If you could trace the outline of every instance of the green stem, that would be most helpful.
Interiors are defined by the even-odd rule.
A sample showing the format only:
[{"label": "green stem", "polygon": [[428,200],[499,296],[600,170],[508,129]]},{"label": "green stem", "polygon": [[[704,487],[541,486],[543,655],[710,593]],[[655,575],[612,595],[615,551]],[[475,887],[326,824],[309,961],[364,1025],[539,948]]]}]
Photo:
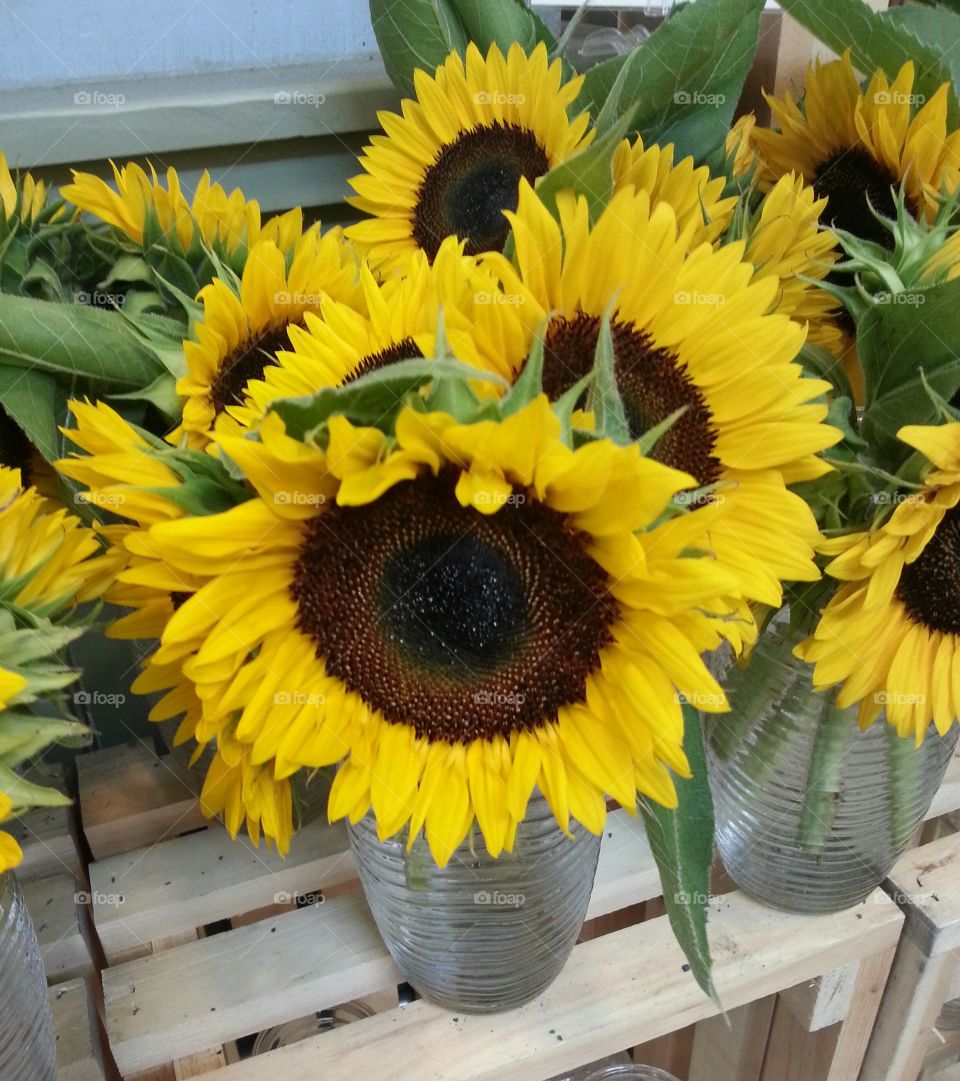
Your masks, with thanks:
[{"label": "green stem", "polygon": [[875,723],[885,724],[887,739],[890,801],[889,806],[891,835],[895,845],[900,845],[907,841],[916,824],[917,795],[921,784],[922,755],[912,739],[899,737],[895,729],[882,718]]},{"label": "green stem", "polygon": [[825,707],[822,711],[814,738],[803,803],[798,824],[798,843],[807,851],[817,851],[822,848],[832,824],[839,797],[845,759],[856,730],[855,721],[851,710],[837,708],[832,692],[828,692],[829,696],[812,693],[811,698],[825,700]]}]

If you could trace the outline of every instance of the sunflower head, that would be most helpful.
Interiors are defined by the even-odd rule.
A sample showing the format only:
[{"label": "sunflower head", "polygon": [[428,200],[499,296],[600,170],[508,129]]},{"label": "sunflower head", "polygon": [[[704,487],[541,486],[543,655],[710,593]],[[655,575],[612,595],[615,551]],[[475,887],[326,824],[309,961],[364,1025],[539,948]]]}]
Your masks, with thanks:
[{"label": "sunflower head", "polygon": [[165,186],[150,163],[148,173],[133,161],[121,168],[112,163],[115,188],[95,175],[74,171],[72,184],[63,187],[60,194],[76,207],[113,227],[139,250],[149,255],[155,248],[158,253],[176,252],[195,268],[205,260],[204,247],[210,248],[230,265],[239,270],[248,249],[262,238],[272,240],[287,252],[302,231],[302,211],[297,209],[262,222],[258,202],[247,199],[238,188],[228,193],[204,172],[191,198],[184,191],[176,170],[168,167]]},{"label": "sunflower head", "polygon": [[262,239],[250,247],[237,288],[218,276],[200,292],[203,314],[194,328],[194,338],[183,344],[188,373],[177,381],[177,392],[185,399],[181,425],[170,437],[175,442],[184,435],[189,446],[203,447],[217,417],[232,407],[248,406],[247,387],[252,381],[261,381],[267,369],[277,364],[278,353],[289,348],[291,330],[305,325],[306,314],[319,312],[326,303],[340,302],[351,309],[363,308],[363,296],[358,283],[355,259],[338,228],[321,235],[319,224],[314,224],[287,250],[274,239]]},{"label": "sunflower head", "polygon": [[410,250],[421,249],[432,260],[446,236],[455,236],[465,241],[468,255],[503,248],[509,228],[503,213],[516,207],[521,178],[531,183],[588,144],[588,114],[569,119],[568,110],[579,93],[582,78],[563,81],[561,60],[549,61],[545,46],[539,43],[529,56],[515,42],[505,57],[494,43],[485,57],[470,43],[464,59],[454,52],[432,76],[419,69],[415,74],[416,99],[403,102],[402,115],[383,112],[379,118],[386,134],[373,137],[360,160],[365,172],[351,181],[356,195],[349,201],[371,217],[347,230],[375,266],[388,270],[399,269]]},{"label": "sunflower head", "polygon": [[674,210],[679,228],[688,233],[690,246],[715,241],[729,226],[737,204],[736,196],[724,197],[726,177],[712,177],[707,167],[696,167],[691,156],[674,165],[674,145],[645,147],[641,138],[637,137],[633,144],[626,140],[619,145],[613,156],[614,191],[629,187],[648,193],[651,204],[666,203]]},{"label": "sunflower head", "polygon": [[[679,691],[725,703],[698,656],[721,640],[714,612],[735,585],[734,576],[691,547],[690,529],[674,527],[673,496],[696,482],[687,475],[600,436],[578,447],[542,394],[497,403],[473,397],[473,420],[434,408],[431,392],[384,417],[376,410],[367,424],[332,413],[307,442],[290,433],[304,427],[302,409],[278,403],[248,437],[217,429],[213,439],[255,495],[223,514],[155,523],[145,541],[162,566],[189,576],[196,587],[168,621],[154,663],[179,667],[202,703],[203,722],[216,727],[221,760],[209,779],[209,806],[239,825],[255,788],[272,808],[285,805],[281,783],[298,771],[342,762],[331,796],[331,815],[358,818],[373,808],[382,836],[425,830],[436,859],[445,862],[476,819],[492,854],[509,848],[534,786],[539,785],[564,828],[572,815],[595,831],[603,825],[605,792],[632,807],[638,791],[669,805],[675,798],[670,769],[686,776]],[[291,431],[282,417],[299,418]]]},{"label": "sunflower head", "polygon": [[762,172],[769,184],[789,171],[800,174],[827,203],[824,222],[882,246],[889,242],[889,233],[876,219],[874,211],[895,218],[895,193],[902,185],[910,212],[916,217],[934,217],[942,192],[953,192],[960,182],[960,132],[947,131],[948,85],[944,85],[926,103],[914,93],[914,63],[906,63],[891,84],[883,70],[876,71],[862,91],[848,52],[842,59],[823,64],[818,60],[808,71],[805,94],[799,105],[788,92],[783,100],[767,96],[778,130],[755,129],[752,140],[762,159]]},{"label": "sunflower head", "polygon": [[5,156],[0,151],[0,216],[8,222],[12,219],[16,219],[26,225],[30,225],[41,216],[47,204],[47,194],[44,182],[34,179],[29,172],[15,177],[10,170]]},{"label": "sunflower head", "polygon": [[[647,439],[655,432],[651,456],[693,477],[698,493],[689,496],[705,518],[720,504],[727,510],[719,524],[711,524],[708,545],[723,565],[740,569],[743,595],[772,606],[781,603],[780,580],[811,580],[819,577],[813,559],[818,530],[808,506],[786,484],[817,477],[830,470],[817,453],[837,442],[841,433],[826,423],[825,382],[807,378],[795,358],[804,339],[804,329],[781,313],[771,313],[781,284],[775,275],[757,275],[740,241],[715,250],[705,243],[692,250],[671,206],[632,188],[619,192],[592,225],[585,200],[562,196],[557,223],[532,191],[524,187],[513,221],[516,261],[490,255],[507,293],[524,298],[517,307],[529,331],[524,352],[511,358],[516,371],[523,370],[536,342],[537,327],[543,326],[543,386],[551,399],[560,400],[594,369],[604,322],[608,317],[613,370],[629,439]],[[589,408],[596,396],[586,395],[581,403]],[[748,616],[744,633],[754,633]]]},{"label": "sunflower head", "polygon": [[820,688],[841,684],[836,699],[841,708],[858,704],[861,726],[869,726],[882,710],[901,736],[913,736],[919,745],[932,722],[943,735],[960,715],[960,523],[960,422],[933,426],[902,427],[898,438],[925,457],[927,467],[920,490],[896,494],[883,505],[896,507],[888,518],[868,529],[849,533],[824,543],[822,551],[832,557],[826,572],[841,583],[823,612],[813,636],[798,648],[798,654],[814,665],[814,686]]}]

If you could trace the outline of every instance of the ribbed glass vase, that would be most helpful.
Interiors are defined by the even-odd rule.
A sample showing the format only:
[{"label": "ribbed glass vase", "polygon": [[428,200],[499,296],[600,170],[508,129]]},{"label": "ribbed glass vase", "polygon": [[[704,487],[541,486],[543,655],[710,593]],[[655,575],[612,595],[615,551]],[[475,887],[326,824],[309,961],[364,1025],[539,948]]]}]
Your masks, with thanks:
[{"label": "ribbed glass vase", "polygon": [[784,612],[770,620],[745,666],[731,665],[725,676],[732,712],[705,717],[710,782],[715,807],[717,844],[725,868],[740,888],[773,907],[796,912],[837,912],[861,902],[886,876],[923,819],[942,780],[957,740],[956,726],[942,739],[932,726],[919,750],[911,739],[900,739],[882,716],[864,733],[857,727],[856,708],[838,710],[832,693],[813,691],[810,666],[792,656],[792,649],[808,630],[793,628]]},{"label": "ribbed glass vase", "polygon": [[513,851],[492,859],[478,833],[468,837],[443,868],[437,866],[422,835],[408,852],[404,835],[380,842],[372,814],[348,828],[361,882],[382,937],[399,969],[420,994],[440,1005],[462,1012],[483,1013],[512,1009],[537,996],[556,978],[573,948],[586,915],[599,853],[600,839],[571,820],[572,840],[561,832],[545,800],[536,792],[517,831]]},{"label": "ribbed glass vase", "polygon": [[36,935],[14,875],[8,871],[0,876],[0,1080],[5,1081],[56,1081],[54,1029],[48,1001],[46,980]]}]

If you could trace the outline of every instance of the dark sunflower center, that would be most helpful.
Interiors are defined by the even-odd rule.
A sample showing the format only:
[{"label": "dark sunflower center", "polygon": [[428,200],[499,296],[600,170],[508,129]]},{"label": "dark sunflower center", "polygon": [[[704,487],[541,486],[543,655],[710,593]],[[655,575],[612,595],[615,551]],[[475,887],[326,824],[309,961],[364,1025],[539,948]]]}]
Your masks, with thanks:
[{"label": "dark sunflower center", "polygon": [[265,369],[277,364],[276,352],[290,348],[287,322],[266,330],[256,337],[242,344],[235,352],[224,360],[210,390],[210,397],[217,416],[228,406],[243,405],[244,391],[250,381],[262,378]]},{"label": "dark sunflower center", "polygon": [[445,237],[455,235],[467,241],[466,250],[468,254],[502,250],[510,226],[503,212],[517,209],[520,178],[533,182],[548,171],[549,163],[545,152],[533,133],[517,125],[494,122],[461,133],[454,141],[443,148],[425,174],[418,193],[413,226],[414,239],[432,261]]},{"label": "dark sunflower center", "polygon": [[898,187],[898,180],[866,151],[859,149],[846,149],[838,152],[820,165],[813,179],[813,187],[819,197],[829,199],[823,215],[824,223],[847,231],[862,239],[870,241],[887,248],[893,248],[893,236],[871,213],[870,207],[887,217],[896,217],[896,202],[893,188]]},{"label": "dark sunflower center", "polygon": [[13,469],[20,469],[23,488],[31,485],[30,464],[33,448],[28,438],[16,423],[8,416],[4,410],[0,408],[0,465]]},{"label": "dark sunflower center", "polygon": [[571,528],[564,516],[520,495],[490,516],[460,505],[454,495],[456,473],[446,471],[395,486],[375,503],[358,507],[332,507],[308,524],[290,592],[298,607],[298,626],[313,640],[327,670],[393,723],[408,723],[424,738],[462,743],[537,727],[554,718],[560,706],[584,700],[587,675],[597,666],[618,614],[605,573],[586,551],[584,535]]},{"label": "dark sunflower center", "polygon": [[[715,483],[720,477],[720,464],[714,453],[716,437],[705,400],[682,364],[670,350],[654,347],[648,336],[630,324],[614,321],[611,326],[614,349],[614,369],[631,435],[637,438],[681,408],[687,410],[658,441],[653,451],[653,457],[673,467],[691,473],[702,486]],[[582,312],[572,319],[557,317],[550,322],[545,341],[543,387],[552,401],[557,399],[592,369],[600,328],[600,319]]]},{"label": "dark sunflower center", "polygon": [[424,356],[412,338],[408,337],[401,341],[383,350],[365,356],[361,359],[352,373],[344,380],[344,384],[350,383],[358,379],[404,359],[418,358]]},{"label": "dark sunflower center", "polygon": [[939,526],[919,557],[912,563],[903,568],[897,590],[897,595],[912,620],[932,631],[939,631],[946,634],[960,634],[960,507],[956,507],[946,513]]}]

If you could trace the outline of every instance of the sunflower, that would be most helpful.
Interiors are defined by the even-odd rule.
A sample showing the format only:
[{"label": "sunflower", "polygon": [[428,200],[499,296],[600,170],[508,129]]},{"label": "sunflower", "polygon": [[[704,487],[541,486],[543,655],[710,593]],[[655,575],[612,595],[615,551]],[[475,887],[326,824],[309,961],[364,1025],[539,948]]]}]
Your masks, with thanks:
[{"label": "sunflower", "polygon": [[[128,520],[126,524],[105,526],[98,531],[111,546],[115,574],[104,599],[132,611],[110,624],[106,636],[119,639],[159,640],[171,618],[205,580],[164,564],[157,556],[147,530],[151,524],[180,517],[186,512],[181,505],[161,493],[176,490],[181,478],[155,455],[164,446],[135,429],[105,403],[69,403],[77,426],[63,431],[85,454],[58,461],[59,472],[87,486],[85,500]],[[249,836],[257,843],[260,833],[284,855],[289,848],[290,816],[284,812],[290,801],[287,781],[269,785],[260,774],[273,765],[241,768],[223,724],[206,719],[196,685],[183,671],[179,659],[158,662],[155,652],[143,660],[143,669],[131,685],[135,693],[159,695],[148,716],[154,723],[180,718],[174,741],[178,746],[196,739],[195,761],[212,739],[217,741],[217,750],[207,775],[200,806],[208,818],[223,812],[225,823],[234,836],[245,820]],[[201,648],[202,637],[184,644],[184,655]],[[273,809],[267,799],[272,793],[281,803]],[[245,810],[238,820],[233,809],[238,805]]]},{"label": "sunflower", "polygon": [[20,471],[0,466],[0,577],[8,593],[5,599],[20,608],[26,608],[38,615],[54,616],[72,604],[98,598],[107,586],[115,569],[115,560],[104,553],[96,534],[63,508],[49,513],[49,506],[36,489],[22,487]]},{"label": "sunflower", "polygon": [[160,523],[149,529],[149,542],[166,565],[207,580],[168,621],[156,660],[179,663],[198,688],[210,719],[225,719],[234,770],[276,762],[274,780],[342,761],[330,798],[330,817],[357,820],[372,807],[384,838],[409,826],[410,843],[424,829],[436,860],[444,864],[476,819],[491,854],[509,848],[534,786],[539,785],[564,829],[572,816],[596,833],[603,827],[606,793],[632,809],[638,791],[668,806],[677,802],[670,770],[688,777],[679,692],[725,709],[724,695],[699,658],[721,640],[714,622],[700,608],[733,587],[733,577],[711,559],[685,557],[692,538],[685,518],[655,526],[676,493],[694,479],[601,438],[572,451],[561,439],[561,424],[542,395],[506,419],[461,424],[448,414],[406,407],[398,414],[393,437],[333,416],[326,451],[292,440],[275,412],[261,422],[258,441],[217,432],[215,440],[257,491],[256,498],[219,515]]},{"label": "sunflower", "polygon": [[840,256],[835,236],[819,224],[828,199],[817,197],[813,189],[792,173],[780,178],[763,198],[757,210],[744,224],[742,235],[746,243],[745,258],[756,267],[755,281],[773,277],[779,287],[772,309],[808,325],[808,341],[838,354],[842,349],[844,336],[837,322],[841,312],[840,304],[829,292],[814,283],[826,280]]},{"label": "sunflower", "polygon": [[825,542],[822,551],[834,557],[826,571],[842,583],[822,614],[813,636],[797,647],[797,655],[814,664],[814,686],[819,689],[841,683],[836,702],[841,708],[858,704],[861,727],[870,726],[882,709],[900,736],[913,735],[919,745],[932,721],[942,736],[960,713],[960,422],[933,426],[901,427],[897,437],[929,459],[923,490],[903,498],[885,524]]},{"label": "sunflower", "polygon": [[684,409],[655,444],[653,457],[694,477],[696,487],[713,491],[696,513],[709,512],[709,503],[723,502],[726,514],[711,522],[708,543],[722,565],[736,572],[742,597],[777,607],[782,600],[781,580],[815,580],[820,576],[812,559],[819,534],[810,508],[786,484],[823,475],[830,469],[816,454],[839,440],[840,432],[824,423],[828,408],[820,399],[829,384],[806,377],[794,359],[804,339],[804,329],[782,314],[769,314],[780,285],[776,275],[756,275],[740,242],[714,250],[705,244],[690,250],[669,204],[652,205],[646,191],[617,193],[592,228],[585,199],[561,197],[559,225],[530,188],[524,185],[513,221],[517,265],[496,254],[485,258],[498,272],[506,292],[524,300],[513,308],[529,328],[525,352],[510,359],[519,372],[539,328],[546,322],[543,386],[555,400],[591,371],[603,317],[610,309],[615,371],[630,432],[634,439]]},{"label": "sunflower", "polygon": [[729,226],[738,201],[736,196],[723,198],[726,177],[713,178],[707,167],[696,167],[691,156],[674,165],[674,145],[645,147],[640,137],[632,143],[625,139],[615,151],[612,164],[615,190],[631,187],[648,192],[651,203],[666,202],[674,209],[680,229],[689,230],[690,246],[706,241],[714,242]]},{"label": "sunflower", "polygon": [[453,52],[432,76],[421,70],[415,71],[416,100],[404,100],[401,115],[383,112],[378,116],[386,135],[374,135],[360,160],[365,172],[350,181],[357,194],[348,201],[372,217],[346,230],[376,267],[400,269],[410,251],[420,249],[432,260],[445,237],[454,235],[466,241],[468,255],[502,248],[509,230],[502,211],[515,209],[520,178],[532,182],[587,145],[589,116],[583,112],[571,121],[567,112],[580,91],[582,77],[563,82],[561,60],[549,62],[545,45],[539,44],[528,57],[515,42],[505,58],[495,44],[484,58],[473,43],[467,46],[465,61]]},{"label": "sunflower", "polygon": [[725,140],[725,151],[733,177],[738,179],[749,176],[753,171],[757,162],[757,153],[752,139],[757,125],[755,114],[749,113],[740,117],[732,126]]},{"label": "sunflower", "polygon": [[23,174],[16,178],[11,174],[5,155],[0,151],[0,214],[7,220],[16,217],[29,225],[46,207],[47,195],[44,183],[33,178],[30,173]]},{"label": "sunflower", "polygon": [[778,130],[755,129],[751,138],[762,159],[762,173],[769,184],[787,172],[798,172],[828,204],[824,216],[826,223],[883,246],[891,246],[891,234],[875,218],[870,208],[890,218],[896,218],[895,189],[903,187],[908,207],[915,218],[935,216],[942,192],[952,193],[960,182],[960,132],[947,132],[948,85],[944,84],[920,109],[914,89],[914,62],[904,64],[892,85],[883,71],[878,70],[862,92],[848,52],[842,59],[823,64],[819,60],[809,68],[803,104],[797,104],[788,92],[783,100],[767,95]]},{"label": "sunflower", "polygon": [[171,167],[166,172],[167,187],[162,185],[152,164],[149,175],[135,162],[122,167],[112,164],[116,190],[98,176],[73,170],[73,183],[62,188],[61,195],[80,210],[91,214],[119,230],[138,245],[144,244],[150,222],[155,220],[162,234],[177,243],[184,253],[200,243],[216,248],[229,255],[250,247],[262,238],[271,239],[287,252],[302,230],[302,210],[295,209],[262,223],[259,205],[236,188],[228,195],[220,185],[212,183],[206,170],[197,185],[192,201],[184,193],[176,170]]},{"label": "sunflower", "polygon": [[432,264],[423,252],[412,252],[403,274],[379,283],[366,265],[361,268],[362,303],[349,304],[330,299],[318,313],[305,312],[303,325],[288,328],[292,351],[277,352],[277,365],[266,367],[262,379],[250,381],[245,388],[246,405],[226,409],[243,426],[253,425],[274,399],[310,395],[323,386],[339,386],[401,359],[435,356],[438,308],[442,308],[446,341],[454,357],[480,370],[489,371],[506,378],[511,371],[502,358],[522,346],[523,329],[506,309],[513,299],[502,294],[497,279],[474,258],[463,254],[463,243],[452,236],[442,243]]},{"label": "sunflower", "polygon": [[355,260],[338,228],[321,235],[318,223],[306,231],[295,244],[289,258],[272,238],[255,243],[246,257],[238,294],[222,279],[216,278],[199,292],[204,314],[194,329],[196,339],[183,343],[188,372],[177,381],[177,393],[185,398],[181,425],[171,436],[171,442],[185,436],[189,446],[204,446],[216,417],[229,407],[243,405],[248,381],[261,379],[265,369],[277,362],[277,352],[289,346],[289,330],[303,325],[305,313],[318,311],[333,299],[353,307],[362,303]]}]

